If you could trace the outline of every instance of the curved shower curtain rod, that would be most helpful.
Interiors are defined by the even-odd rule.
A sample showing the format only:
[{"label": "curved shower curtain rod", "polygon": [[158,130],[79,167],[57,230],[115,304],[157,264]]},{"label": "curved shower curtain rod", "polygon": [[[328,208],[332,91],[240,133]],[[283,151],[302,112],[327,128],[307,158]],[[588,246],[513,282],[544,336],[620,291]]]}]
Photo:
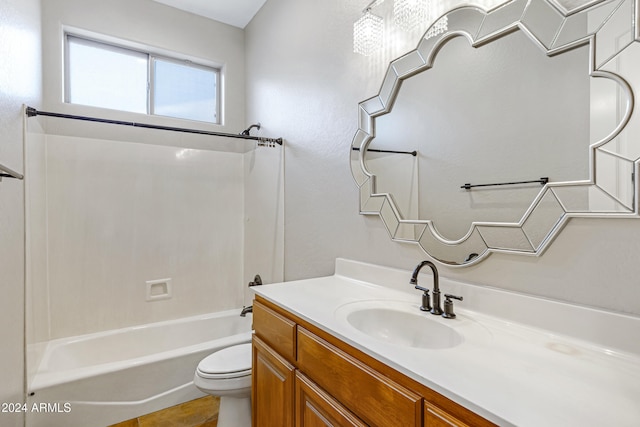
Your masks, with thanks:
[{"label": "curved shower curtain rod", "polygon": [[274,144],[283,145],[283,138],[270,138],[248,135],[252,127],[260,128],[260,124],[252,125],[239,134],[235,134],[177,127],[173,127],[156,125],[134,122],[113,120],[100,118],[39,111],[31,107],[26,107],[26,115],[29,117],[39,116],[44,116],[69,119],[94,122],[120,125],[162,130],[196,134],[226,137],[258,141],[259,143],[272,145]]}]

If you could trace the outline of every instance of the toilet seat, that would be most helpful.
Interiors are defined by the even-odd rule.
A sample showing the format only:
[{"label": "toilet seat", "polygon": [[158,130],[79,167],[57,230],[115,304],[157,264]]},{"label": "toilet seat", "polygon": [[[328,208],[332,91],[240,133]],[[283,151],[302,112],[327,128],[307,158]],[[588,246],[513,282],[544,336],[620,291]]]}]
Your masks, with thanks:
[{"label": "toilet seat", "polygon": [[208,356],[201,361],[197,368],[197,375],[203,378],[210,379],[228,379],[239,378],[251,375],[251,343],[246,343],[225,348],[214,353]]},{"label": "toilet seat", "polygon": [[217,422],[218,427],[251,427],[252,423],[251,416],[251,387],[252,377],[251,373],[252,357],[252,350],[251,343],[242,343],[219,350],[201,360],[194,374],[193,384],[201,391],[207,394],[220,397],[218,421]]}]

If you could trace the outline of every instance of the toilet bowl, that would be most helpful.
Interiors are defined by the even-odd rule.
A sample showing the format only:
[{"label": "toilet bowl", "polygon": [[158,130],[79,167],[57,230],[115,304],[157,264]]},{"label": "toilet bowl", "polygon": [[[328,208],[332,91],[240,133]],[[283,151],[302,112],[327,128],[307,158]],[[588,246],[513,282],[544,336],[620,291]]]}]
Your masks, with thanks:
[{"label": "toilet bowl", "polygon": [[214,353],[203,359],[199,364],[194,375],[194,384],[205,393],[220,397],[220,403],[217,427],[251,427],[251,343],[246,343],[225,348]]}]

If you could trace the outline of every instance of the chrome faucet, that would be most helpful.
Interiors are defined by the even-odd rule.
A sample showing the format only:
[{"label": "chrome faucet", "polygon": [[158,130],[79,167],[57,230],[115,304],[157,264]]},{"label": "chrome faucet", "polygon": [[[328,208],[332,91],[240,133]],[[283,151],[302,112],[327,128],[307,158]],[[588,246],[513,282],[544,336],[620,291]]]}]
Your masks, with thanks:
[{"label": "chrome faucet", "polygon": [[[440,302],[440,297],[439,280],[437,268],[432,262],[425,260],[420,263],[415,269],[412,275],[409,283],[419,290],[423,291],[422,302],[422,306],[419,308],[423,311],[429,311],[435,315],[441,315],[443,312]],[[418,275],[420,271],[425,265],[430,267],[433,273],[433,280],[434,282],[432,296],[433,305],[432,307],[429,301],[429,290],[425,288],[418,286]]]}]

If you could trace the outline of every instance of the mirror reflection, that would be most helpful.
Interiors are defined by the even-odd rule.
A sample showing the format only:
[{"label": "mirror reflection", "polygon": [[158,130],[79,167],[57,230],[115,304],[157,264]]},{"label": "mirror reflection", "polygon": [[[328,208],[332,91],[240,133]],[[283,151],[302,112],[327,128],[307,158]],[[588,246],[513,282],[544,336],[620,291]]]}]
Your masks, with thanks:
[{"label": "mirror reflection", "polygon": [[416,49],[391,62],[378,94],[360,103],[359,128],[352,141],[351,168],[360,190],[360,213],[380,216],[392,239],[418,243],[423,250],[440,262],[453,265],[470,265],[497,251],[540,255],[571,216],[638,216],[635,194],[639,177],[635,175],[640,149],[634,139],[629,138],[639,121],[634,115],[632,88],[637,85],[640,54],[632,0],[601,1],[563,16],[551,1],[527,2],[514,0],[488,12],[476,7],[463,7],[447,13],[448,31],[436,37],[423,36]]},{"label": "mirror reflection", "polygon": [[[417,150],[417,156],[395,161],[388,158],[399,154],[365,153],[365,165],[377,178],[377,191],[392,194],[404,219],[431,219],[438,232],[448,240],[458,240],[466,234],[474,221],[518,222],[543,186],[538,183],[504,186],[478,187],[468,190],[461,188],[464,184],[504,183],[537,180],[548,176],[553,182],[588,179],[589,103],[588,46],[584,45],[563,54],[549,57],[519,30],[478,48],[473,48],[464,36],[455,37],[446,42],[437,54],[433,67],[404,81],[390,113],[376,118],[376,138],[369,144],[370,149]],[[410,185],[397,179],[398,169],[407,174],[406,163],[411,164]]]}]

